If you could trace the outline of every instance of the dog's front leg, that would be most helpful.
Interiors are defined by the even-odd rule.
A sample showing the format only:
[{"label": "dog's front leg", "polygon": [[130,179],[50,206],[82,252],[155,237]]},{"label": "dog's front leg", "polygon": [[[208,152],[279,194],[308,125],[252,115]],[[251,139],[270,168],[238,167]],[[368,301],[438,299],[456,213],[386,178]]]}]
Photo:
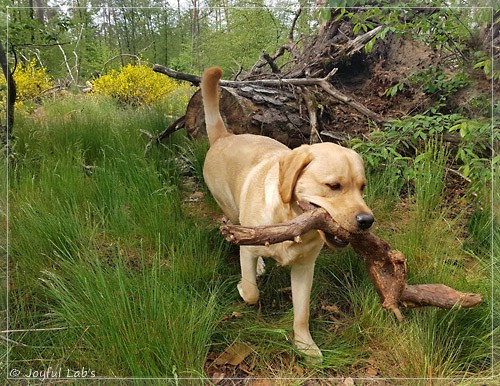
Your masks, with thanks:
[{"label": "dog's front leg", "polygon": [[294,316],[294,340],[297,347],[310,361],[321,362],[322,354],[318,347],[312,339],[309,328],[310,304],[310,297],[314,273],[315,259],[311,261],[303,264],[294,264],[291,268],[291,278],[292,296]]},{"label": "dog's front leg", "polygon": [[253,252],[254,247],[240,247],[240,262],[242,278],[237,287],[240,295],[247,304],[256,304],[259,299],[259,292],[256,281],[257,273],[257,264],[259,256]]}]

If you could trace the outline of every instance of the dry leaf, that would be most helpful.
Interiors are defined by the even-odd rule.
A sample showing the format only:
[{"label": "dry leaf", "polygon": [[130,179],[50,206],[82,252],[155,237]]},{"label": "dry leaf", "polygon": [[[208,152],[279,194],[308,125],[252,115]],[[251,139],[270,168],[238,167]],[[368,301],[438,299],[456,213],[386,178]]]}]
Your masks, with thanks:
[{"label": "dry leaf", "polygon": [[368,367],[365,372],[368,377],[374,377],[378,375],[378,370],[374,368],[370,367]]},{"label": "dry leaf", "polygon": [[329,312],[336,313],[340,313],[340,310],[338,306],[334,305],[323,305],[321,308],[326,311]]},{"label": "dry leaf", "polygon": [[239,343],[235,342],[226,348],[226,350],[213,362],[217,365],[222,365],[229,364],[233,366],[237,366],[252,352],[252,348],[244,343]]}]

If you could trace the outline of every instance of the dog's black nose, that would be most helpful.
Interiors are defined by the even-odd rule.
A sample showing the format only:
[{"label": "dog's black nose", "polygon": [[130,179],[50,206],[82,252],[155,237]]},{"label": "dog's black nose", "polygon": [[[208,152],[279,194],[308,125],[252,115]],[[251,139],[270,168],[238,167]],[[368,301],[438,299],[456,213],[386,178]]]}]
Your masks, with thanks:
[{"label": "dog's black nose", "polygon": [[370,213],[363,212],[356,215],[356,220],[360,229],[365,230],[369,229],[372,225],[374,221],[374,216]]}]

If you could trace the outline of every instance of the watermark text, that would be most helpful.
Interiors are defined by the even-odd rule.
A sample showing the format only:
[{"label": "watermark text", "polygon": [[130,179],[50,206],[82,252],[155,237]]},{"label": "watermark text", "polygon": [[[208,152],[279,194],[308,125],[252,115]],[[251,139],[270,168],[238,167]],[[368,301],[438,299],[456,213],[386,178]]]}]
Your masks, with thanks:
[{"label": "watermark text", "polygon": [[56,367],[49,366],[44,368],[31,368],[23,371],[15,368],[9,369],[9,374],[10,378],[25,378],[45,380],[50,379],[58,379],[73,378],[77,379],[90,378],[95,378],[97,373],[93,370],[83,367],[79,369],[72,369],[70,368]]}]

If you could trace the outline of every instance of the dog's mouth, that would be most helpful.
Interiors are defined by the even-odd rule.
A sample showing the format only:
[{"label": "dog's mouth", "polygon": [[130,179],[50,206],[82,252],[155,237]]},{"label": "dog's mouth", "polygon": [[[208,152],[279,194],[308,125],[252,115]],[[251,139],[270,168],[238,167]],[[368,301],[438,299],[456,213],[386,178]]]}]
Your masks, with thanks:
[{"label": "dog's mouth", "polygon": [[344,248],[349,245],[349,242],[342,239],[335,235],[326,232],[320,231],[319,231],[323,239],[324,239],[328,246],[339,249]]},{"label": "dog's mouth", "polygon": [[[324,241],[326,242],[329,247],[339,249],[344,248],[349,245],[349,241],[344,240],[339,237],[336,235],[320,230],[319,231],[319,232]],[[316,208],[320,208],[320,206],[315,204],[311,202],[309,202],[310,205]]]}]

